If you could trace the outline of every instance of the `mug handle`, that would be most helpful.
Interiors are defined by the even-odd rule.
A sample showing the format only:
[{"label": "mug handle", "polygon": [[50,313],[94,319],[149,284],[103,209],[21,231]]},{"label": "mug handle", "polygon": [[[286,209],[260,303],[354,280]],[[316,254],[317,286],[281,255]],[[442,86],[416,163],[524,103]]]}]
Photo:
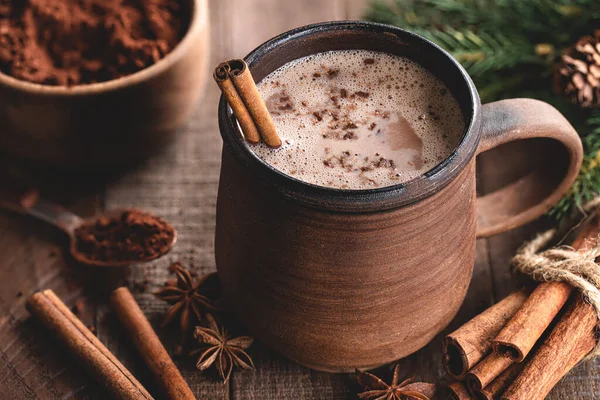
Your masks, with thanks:
[{"label": "mug handle", "polygon": [[[522,139],[541,138],[554,139],[564,146],[569,159],[566,169],[561,169],[562,179],[550,168],[538,168],[512,183],[489,194],[477,198],[477,237],[488,237],[514,228],[536,219],[552,208],[568,190],[578,174],[582,162],[583,154],[582,143],[576,131],[560,112],[547,103],[532,99],[507,99],[483,105],[482,110],[481,140],[477,152],[477,155],[509,142]],[[545,187],[549,181],[553,186],[549,188]],[[558,159],[555,164],[561,164]],[[554,172],[554,176],[548,176]]]}]

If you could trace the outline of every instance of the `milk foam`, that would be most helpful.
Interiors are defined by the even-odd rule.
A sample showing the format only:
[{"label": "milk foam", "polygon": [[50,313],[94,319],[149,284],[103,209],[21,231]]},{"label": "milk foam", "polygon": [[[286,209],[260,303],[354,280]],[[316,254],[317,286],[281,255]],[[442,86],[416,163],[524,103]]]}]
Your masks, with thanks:
[{"label": "milk foam", "polygon": [[305,182],[327,187],[349,189],[365,189],[388,186],[409,181],[431,169],[451,154],[463,135],[465,123],[458,104],[444,84],[425,68],[407,58],[363,50],[349,50],[319,53],[290,62],[265,77],[257,86],[271,113],[278,133],[284,143],[279,149],[272,149],[261,143],[247,146],[259,157],[282,172]]}]

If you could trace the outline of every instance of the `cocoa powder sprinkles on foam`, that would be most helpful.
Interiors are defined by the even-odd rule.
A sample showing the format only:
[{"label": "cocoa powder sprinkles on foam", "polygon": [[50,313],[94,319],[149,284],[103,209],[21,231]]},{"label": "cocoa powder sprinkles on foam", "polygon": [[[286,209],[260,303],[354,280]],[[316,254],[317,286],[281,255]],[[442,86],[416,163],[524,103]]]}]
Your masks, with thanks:
[{"label": "cocoa powder sprinkles on foam", "polygon": [[407,182],[424,174],[448,157],[456,147],[465,131],[465,120],[458,103],[443,82],[422,66],[407,58],[384,53],[365,50],[339,50],[314,54],[288,62],[262,79],[257,85],[273,118],[276,130],[282,141],[282,147],[273,149],[261,143],[248,146],[259,158],[285,174],[310,184],[339,189],[359,190],[390,186]]},{"label": "cocoa powder sprinkles on foam", "polygon": [[188,13],[181,0],[7,0],[0,2],[0,71],[21,80],[42,84],[68,86],[106,81],[134,73],[155,63],[171,51],[181,39],[187,29],[187,24],[182,17]]},{"label": "cocoa powder sprinkles on foam", "polygon": [[160,218],[136,210],[128,210],[114,217],[103,217],[92,223],[84,224],[75,231],[77,243],[76,251],[89,260],[102,261],[133,261],[150,259],[163,254],[171,247],[175,234],[170,225]]}]

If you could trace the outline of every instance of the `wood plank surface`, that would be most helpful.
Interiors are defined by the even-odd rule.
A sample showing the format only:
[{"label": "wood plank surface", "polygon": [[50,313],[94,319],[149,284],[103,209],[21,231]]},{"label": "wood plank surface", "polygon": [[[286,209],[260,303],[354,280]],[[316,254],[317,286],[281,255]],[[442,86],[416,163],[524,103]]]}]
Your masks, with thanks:
[{"label": "wood plank surface", "polygon": [[[210,82],[193,116],[171,145],[149,160],[107,181],[83,188],[76,182],[58,179],[41,179],[48,188],[45,194],[84,215],[91,215],[106,209],[138,207],[157,213],[172,222],[179,232],[179,241],[173,252],[163,259],[120,272],[95,271],[76,266],[64,258],[65,237],[52,228],[34,220],[0,211],[0,303],[0,399],[104,399],[107,395],[24,310],[25,298],[37,289],[52,288],[69,306],[84,305],[79,314],[86,324],[95,327],[98,336],[124,363],[152,393],[157,393],[151,377],[132,347],[106,302],[107,289],[119,281],[129,282],[135,296],[169,351],[173,351],[178,339],[175,329],[158,329],[159,321],[167,306],[154,298],[150,292],[163,285],[168,276],[167,265],[178,259],[200,274],[216,270],[213,256],[216,198],[220,160],[221,142],[216,119],[218,89]],[[210,1],[210,13],[212,46],[209,66],[228,58],[242,56],[265,40],[286,30],[306,24],[327,20],[360,18],[367,0],[298,0],[292,3],[274,0]],[[257,367],[256,371],[234,372],[229,383],[225,385],[195,370],[193,360],[176,360],[198,399],[356,399],[352,375],[320,373],[297,365],[258,343],[250,350]],[[539,221],[526,227],[477,243],[477,256],[472,285],[462,308],[448,330],[452,330],[508,293],[518,284],[510,275],[509,260],[519,245],[547,222]],[[600,380],[596,374],[597,362],[589,361],[579,366],[555,388],[549,399],[600,399]],[[426,380],[437,380],[442,374],[439,336],[425,348],[400,362],[406,375]],[[493,190],[498,161],[491,155],[478,164],[478,190],[482,193]],[[148,290],[141,290],[137,283],[148,283]],[[386,366],[376,372],[389,373]]]}]

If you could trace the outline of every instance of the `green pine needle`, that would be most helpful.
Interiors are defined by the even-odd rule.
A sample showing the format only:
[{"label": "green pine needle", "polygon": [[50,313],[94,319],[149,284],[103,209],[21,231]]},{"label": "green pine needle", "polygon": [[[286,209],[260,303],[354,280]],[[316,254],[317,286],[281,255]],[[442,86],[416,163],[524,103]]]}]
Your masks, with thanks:
[{"label": "green pine needle", "polygon": [[570,214],[575,209],[581,208],[583,204],[597,196],[600,195],[600,111],[594,110],[586,122],[590,130],[588,135],[583,139],[584,151],[584,157],[581,169],[577,179],[568,192],[554,208],[550,214],[560,218]]},{"label": "green pine needle", "polygon": [[454,57],[465,66],[474,79],[493,71],[502,70],[524,64],[544,64],[545,60],[536,54],[534,46],[529,42],[518,37],[513,37],[500,33],[491,34],[481,31],[477,33],[470,29],[457,30],[451,27],[446,27],[443,31],[435,29],[421,32],[424,36],[451,51]]}]

